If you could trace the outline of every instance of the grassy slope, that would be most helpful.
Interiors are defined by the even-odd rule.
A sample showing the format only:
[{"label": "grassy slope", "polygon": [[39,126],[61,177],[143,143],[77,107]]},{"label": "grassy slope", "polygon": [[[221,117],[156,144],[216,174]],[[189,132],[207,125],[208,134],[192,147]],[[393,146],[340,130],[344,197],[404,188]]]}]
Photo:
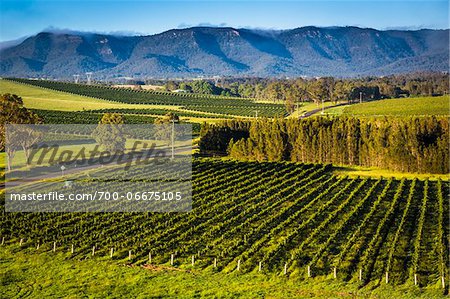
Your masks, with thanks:
[{"label": "grassy slope", "polygon": [[168,268],[155,267],[148,269],[117,264],[104,257],[79,261],[70,260],[68,253],[55,253],[47,252],[36,254],[34,248],[22,249],[17,244],[0,247],[0,270],[2,274],[0,278],[0,291],[5,298],[21,298],[25,297],[36,298],[74,298],[89,297],[102,298],[114,296],[116,298],[197,298],[202,297],[213,298],[365,298],[444,298],[439,289],[432,289],[422,290],[409,286],[392,287],[384,285],[371,292],[370,288],[359,289],[357,284],[345,284],[341,281],[328,278],[320,280],[316,279],[305,280],[287,279],[282,276],[268,276],[255,273],[242,275],[214,273],[211,271],[196,271],[195,269],[175,270]]},{"label": "grassy slope", "polygon": [[120,109],[134,109],[155,108],[174,109],[174,106],[150,105],[125,104],[121,103],[111,102],[104,100],[87,97],[49,90],[11,82],[12,81],[0,80],[0,93],[11,93],[16,94],[22,97],[24,101],[24,105],[28,108],[67,111],[73,111],[109,108]]},{"label": "grassy slope", "polygon": [[[318,104],[311,102],[306,102],[308,103],[304,103],[300,104],[298,110],[296,108],[295,111],[293,113],[288,116],[288,118],[296,118],[308,112],[313,110],[322,108],[322,104]],[[324,102],[323,105],[323,107],[327,107],[332,106],[337,104],[334,102]],[[316,115],[321,115],[320,112]],[[325,110],[325,112],[328,111],[330,110]],[[337,102],[340,103],[342,102]]]},{"label": "grassy slope", "polygon": [[[170,111],[184,111],[191,112],[176,106],[168,105],[149,105],[127,104],[114,102],[110,102],[105,100],[59,92],[17,83],[5,80],[0,80],[0,93],[9,93],[16,94],[22,97],[24,101],[24,105],[28,108],[46,110],[69,111],[73,111],[103,109],[166,109]],[[216,119],[196,117],[181,117],[182,120],[201,123],[206,122],[210,123],[219,121],[221,119]],[[201,114],[208,114],[217,115],[217,114],[205,112]],[[150,114],[147,116],[160,117],[160,115],[152,115]]]},{"label": "grassy slope", "polygon": [[412,98],[390,99],[368,102],[347,106],[332,108],[326,111],[327,114],[345,115],[352,116],[418,116],[441,115],[450,115],[450,104],[448,96],[441,96],[439,97],[422,97]]},{"label": "grassy slope", "polygon": [[411,179],[418,178],[419,180],[423,180],[427,179],[431,180],[435,180],[439,179],[447,181],[450,179],[450,174],[425,174],[411,173],[401,172],[383,169],[358,166],[337,166],[333,169],[335,174],[341,176],[348,176],[353,178],[360,177],[364,177],[379,178],[381,177],[388,178],[392,177],[396,179],[403,179],[401,178]]}]

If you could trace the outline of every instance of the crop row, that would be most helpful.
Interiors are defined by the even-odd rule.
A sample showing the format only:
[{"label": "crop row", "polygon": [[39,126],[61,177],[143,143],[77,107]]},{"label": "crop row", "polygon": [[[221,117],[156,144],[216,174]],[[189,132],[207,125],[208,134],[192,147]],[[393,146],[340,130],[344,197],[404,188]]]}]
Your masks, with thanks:
[{"label": "crop row", "polygon": [[76,95],[80,95],[110,101],[131,104],[143,104],[180,106],[193,111],[211,112],[229,115],[246,116],[254,116],[257,109],[260,116],[264,116],[271,117],[286,114],[285,107],[279,104],[258,103],[251,99],[236,98],[230,97],[220,97],[208,95],[192,94],[180,94],[164,92],[129,90],[131,89],[120,89],[107,86],[97,85],[90,85],[44,80],[34,80],[14,78],[7,79],[20,83]]},{"label": "crop row", "polygon": [[[261,163],[211,159],[194,159],[192,163],[192,183],[193,205],[191,212],[183,213],[3,213],[0,233],[6,244],[21,244],[23,249],[34,251],[39,243],[39,251],[68,250],[75,249],[70,258],[79,259],[110,255],[113,248],[112,261],[138,264],[152,263],[191,268],[191,258],[195,255],[195,267],[203,269],[216,267],[216,271],[233,272],[237,270],[244,272],[258,271],[296,275],[308,274],[313,276],[335,274],[345,280],[357,279],[361,270],[363,284],[383,279],[386,272],[395,274],[389,283],[414,283],[414,274],[419,273],[419,286],[440,285],[442,278],[448,284],[447,250],[445,243],[448,238],[446,211],[449,182],[439,181],[400,180],[380,178],[376,180],[333,176],[329,166],[323,165],[265,162]],[[133,179],[144,181],[155,176],[164,177],[176,172],[176,164],[162,172],[142,166],[131,169]],[[124,173],[100,170],[109,180],[102,186],[114,189],[112,182],[123,179]],[[92,174],[83,180],[83,190],[90,192],[97,188]],[[437,218],[429,218],[435,207]],[[53,189],[63,188],[54,182]],[[427,236],[426,232],[434,232],[436,236]],[[428,264],[437,266],[424,268]]]}]

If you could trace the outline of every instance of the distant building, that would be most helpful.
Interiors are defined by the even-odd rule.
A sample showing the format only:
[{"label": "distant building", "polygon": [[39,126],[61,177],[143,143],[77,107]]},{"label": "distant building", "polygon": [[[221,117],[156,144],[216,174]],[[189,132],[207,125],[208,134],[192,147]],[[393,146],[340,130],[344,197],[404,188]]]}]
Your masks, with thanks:
[{"label": "distant building", "polygon": [[172,92],[179,93],[187,93],[187,90],[181,89],[175,89],[177,90],[173,90]]}]

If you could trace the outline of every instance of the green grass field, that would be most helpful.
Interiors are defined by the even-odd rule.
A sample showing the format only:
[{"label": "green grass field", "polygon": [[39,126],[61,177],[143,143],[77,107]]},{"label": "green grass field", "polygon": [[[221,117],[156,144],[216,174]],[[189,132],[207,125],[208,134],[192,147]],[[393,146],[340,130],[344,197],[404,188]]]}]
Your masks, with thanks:
[{"label": "green grass field", "polygon": [[450,100],[449,96],[440,96],[438,97],[428,97],[406,98],[381,100],[332,108],[325,111],[326,114],[336,115],[359,116],[427,116],[434,115],[445,116],[450,115]]},{"label": "green grass field", "polygon": [[341,166],[343,167],[336,166],[334,169],[334,174],[339,175],[353,177],[365,177],[378,178],[383,177],[387,178],[392,177],[396,179],[400,179],[404,178],[413,180],[412,179],[416,178],[422,180],[427,180],[425,179],[434,180],[440,179],[448,182],[450,175],[448,174],[432,174],[412,173],[408,173],[377,168],[373,167],[351,166]]},{"label": "green grass field", "polygon": [[421,289],[413,287],[395,287],[384,285],[374,290],[366,289],[359,289],[357,284],[348,284],[330,277],[319,280],[315,279],[290,279],[276,275],[272,276],[253,274],[222,274],[211,271],[179,270],[168,267],[153,266],[143,267],[131,266],[124,264],[112,263],[106,258],[88,259],[80,261],[69,260],[69,253],[36,252],[34,248],[23,250],[17,245],[0,246],[0,269],[2,273],[0,277],[0,290],[4,298],[104,298],[109,297],[122,298],[328,298],[425,298],[429,299],[445,298],[438,289]]},{"label": "green grass field", "polygon": [[7,80],[0,80],[0,89],[1,93],[6,93],[17,94],[23,98],[25,107],[35,109],[69,111],[91,110],[100,109],[133,109],[156,108],[175,110],[176,106],[153,105],[127,104],[114,102],[61,92],[31,86],[12,82]]}]

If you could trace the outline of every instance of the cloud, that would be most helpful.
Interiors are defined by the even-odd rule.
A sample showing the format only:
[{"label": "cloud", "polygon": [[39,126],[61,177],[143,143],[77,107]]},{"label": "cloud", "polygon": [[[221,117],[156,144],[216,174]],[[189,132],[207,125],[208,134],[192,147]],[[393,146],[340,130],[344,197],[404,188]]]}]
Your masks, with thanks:
[{"label": "cloud", "polygon": [[183,29],[195,27],[211,27],[215,28],[224,27],[230,27],[240,29],[245,29],[255,31],[263,31],[261,32],[269,31],[273,32],[286,30],[288,29],[282,29],[274,27],[264,27],[248,26],[244,26],[232,25],[224,22],[220,23],[201,22],[199,23],[192,24],[186,23],[180,23],[177,27],[177,29]]},{"label": "cloud", "polygon": [[177,27],[177,29],[182,29],[194,27],[229,27],[231,26],[226,23],[223,23],[215,24],[207,22],[203,22],[195,24],[180,23]]},{"label": "cloud", "polygon": [[48,32],[62,34],[81,34],[79,35],[88,34],[101,34],[119,36],[136,36],[147,35],[141,32],[125,30],[115,31],[106,31],[90,30],[88,31],[76,30],[65,28],[60,28],[53,26],[49,26],[43,30],[41,31],[44,32]]},{"label": "cloud", "polygon": [[403,30],[403,31],[407,30],[411,30],[430,29],[438,29],[439,26],[429,25],[413,25],[409,26],[396,26],[386,27],[381,30]]},{"label": "cloud", "polygon": [[25,36],[17,39],[5,41],[0,41],[0,50],[11,47],[18,45],[24,41],[25,39],[29,37],[30,36]]}]

